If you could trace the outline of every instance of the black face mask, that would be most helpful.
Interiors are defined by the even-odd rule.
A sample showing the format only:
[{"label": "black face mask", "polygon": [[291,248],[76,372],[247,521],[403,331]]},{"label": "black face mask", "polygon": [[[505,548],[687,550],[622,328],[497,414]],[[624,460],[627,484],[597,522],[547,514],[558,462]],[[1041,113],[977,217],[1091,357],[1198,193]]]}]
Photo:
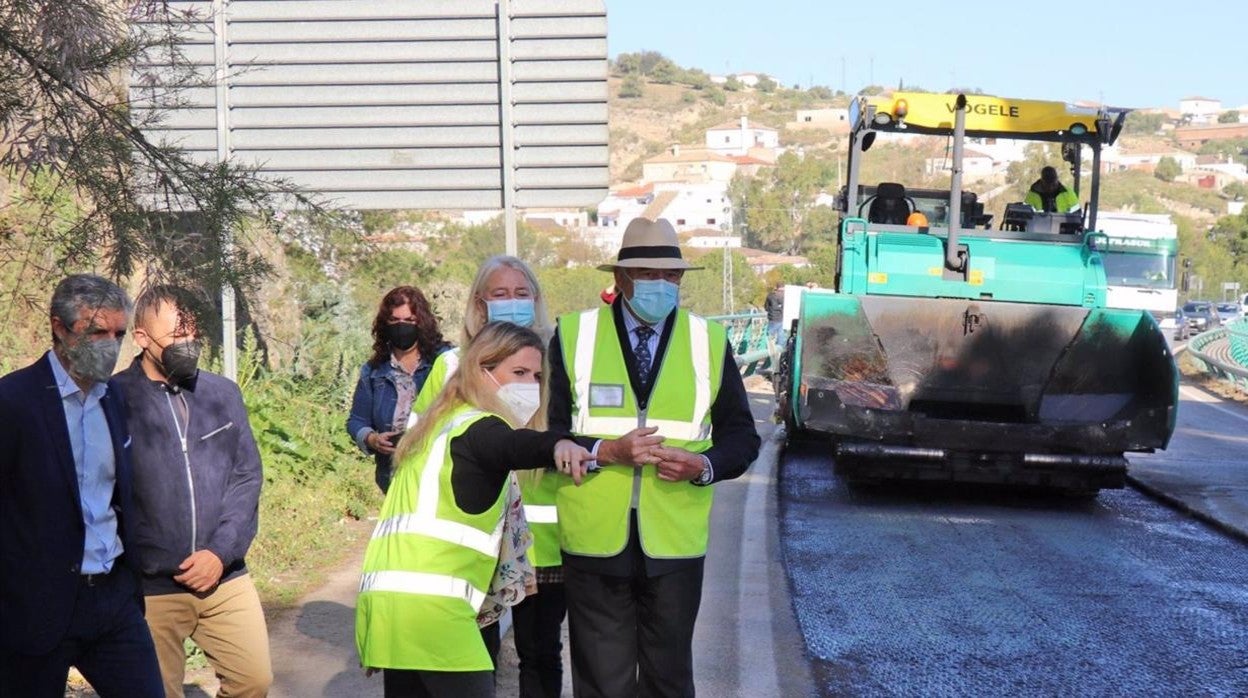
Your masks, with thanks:
[{"label": "black face mask", "polygon": [[198,361],[201,351],[199,342],[189,341],[171,344],[163,348],[161,357],[157,362],[165,376],[169,386],[193,391],[198,373]]},{"label": "black face mask", "polygon": [[385,326],[384,337],[391,347],[400,351],[406,351],[416,344],[418,339],[419,329],[415,324],[407,323],[396,323]]}]

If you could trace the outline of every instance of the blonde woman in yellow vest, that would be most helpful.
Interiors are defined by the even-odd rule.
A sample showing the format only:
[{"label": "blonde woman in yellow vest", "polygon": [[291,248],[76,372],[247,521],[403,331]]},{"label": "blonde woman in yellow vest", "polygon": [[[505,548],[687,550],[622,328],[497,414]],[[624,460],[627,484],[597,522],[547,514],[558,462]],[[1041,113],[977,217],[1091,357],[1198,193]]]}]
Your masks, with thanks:
[{"label": "blonde woman in yellow vest", "polygon": [[[562,684],[562,624],[566,613],[555,501],[557,478],[544,477],[543,471],[527,471],[516,474],[523,503],[523,516],[532,536],[532,546],[528,549],[527,558],[536,569],[537,595],[527,594],[513,608],[513,636],[519,661],[520,695],[524,698],[559,695]],[[480,266],[469,292],[461,337],[461,346],[469,343],[487,322],[505,321],[532,329],[547,341],[552,330],[538,279],[530,267],[515,256],[499,255],[488,259]],[[459,355],[457,349],[440,354],[413,405],[411,425],[430,406],[458,365]],[[492,650],[498,650],[497,628],[484,627],[482,631],[490,639]]]},{"label": "blonde woman in yellow vest", "polygon": [[542,387],[543,342],[533,331],[508,323],[491,323],[481,330],[463,352],[460,366],[417,426],[405,434],[395,453],[396,472],[367,550],[356,610],[356,643],[362,664],[370,670],[382,669],[386,697],[443,696],[458,698],[493,695],[493,664],[475,622],[496,565],[501,542],[504,501],[510,471],[552,466],[579,482],[591,454],[565,433],[530,430],[544,426]]},{"label": "blonde woman in yellow vest", "polygon": [[579,698],[626,696],[693,696],[692,637],[700,600],[703,567],[711,526],[712,483],[740,476],[757,455],[760,443],[742,381],[722,326],[679,308],[680,286],[686,271],[694,268],[682,259],[675,229],[667,221],[638,218],[627,225],[616,261],[599,268],[612,272],[619,295],[610,306],[560,316],[550,355],[550,428],[593,438],[598,468],[577,488],[566,477],[557,494],[575,693]]}]

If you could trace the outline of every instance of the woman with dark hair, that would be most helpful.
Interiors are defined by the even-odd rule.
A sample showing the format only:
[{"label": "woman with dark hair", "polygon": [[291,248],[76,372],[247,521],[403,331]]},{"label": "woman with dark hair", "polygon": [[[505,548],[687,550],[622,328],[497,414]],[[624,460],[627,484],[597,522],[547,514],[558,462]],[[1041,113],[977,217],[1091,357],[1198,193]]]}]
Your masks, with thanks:
[{"label": "woman with dark hair", "polygon": [[375,479],[383,493],[387,491],[391,477],[391,461],[398,438],[405,429],[414,399],[419,393],[437,356],[449,349],[450,345],[443,339],[428,301],[420,290],[411,286],[399,286],[388,292],[382,299],[372,325],[373,351],[371,358],[362,366],[347,424],[347,430],[358,446],[367,454],[373,455],[376,463]]}]

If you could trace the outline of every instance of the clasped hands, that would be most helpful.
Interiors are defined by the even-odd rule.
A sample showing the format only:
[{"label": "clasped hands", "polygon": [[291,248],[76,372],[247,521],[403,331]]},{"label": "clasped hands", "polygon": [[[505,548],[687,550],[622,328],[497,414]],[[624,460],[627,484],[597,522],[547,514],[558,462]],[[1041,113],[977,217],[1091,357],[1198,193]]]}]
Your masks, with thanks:
[{"label": "clasped hands", "polygon": [[203,593],[212,590],[219,582],[223,573],[223,563],[217,555],[206,549],[202,549],[193,553],[181,562],[179,566],[180,574],[173,577],[175,581],[194,592]]},{"label": "clasped hands", "polygon": [[605,440],[599,445],[598,462],[635,466],[655,465],[659,479],[673,482],[694,480],[702,474],[705,464],[702,456],[678,447],[663,446],[664,437],[657,435],[658,427],[639,427],[614,440]]}]

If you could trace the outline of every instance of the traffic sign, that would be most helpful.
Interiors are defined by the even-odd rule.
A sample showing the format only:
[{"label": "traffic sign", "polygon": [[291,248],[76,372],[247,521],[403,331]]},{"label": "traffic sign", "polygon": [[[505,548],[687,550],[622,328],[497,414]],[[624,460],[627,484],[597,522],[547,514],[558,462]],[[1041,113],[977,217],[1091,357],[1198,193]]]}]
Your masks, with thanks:
[{"label": "traffic sign", "polygon": [[147,129],[153,141],[176,144],[209,162],[224,158],[257,166],[263,174],[284,178],[346,209],[494,209],[591,206],[603,199],[608,183],[606,8],[603,0],[281,0],[171,0],[174,11],[192,10],[194,17],[173,46],[206,80],[198,87],[170,92],[173,61],[159,56],[134,70],[129,88],[138,117],[154,107],[165,112],[163,120]]}]

